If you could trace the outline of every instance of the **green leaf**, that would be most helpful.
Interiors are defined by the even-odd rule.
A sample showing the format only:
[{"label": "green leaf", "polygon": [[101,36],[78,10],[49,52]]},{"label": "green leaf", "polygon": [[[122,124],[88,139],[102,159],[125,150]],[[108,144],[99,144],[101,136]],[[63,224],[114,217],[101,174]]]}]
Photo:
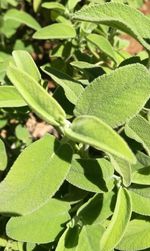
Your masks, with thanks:
[{"label": "green leaf", "polygon": [[114,51],[114,50],[109,41],[104,37],[100,35],[96,34],[91,34],[86,37],[88,41],[89,41],[98,47],[100,50],[101,51],[103,52],[115,61],[116,61],[116,57]]},{"label": "green leaf", "polygon": [[42,4],[42,7],[48,9],[54,9],[58,10],[65,11],[65,7],[61,4],[57,2],[46,2]]},{"label": "green leaf", "polygon": [[36,39],[66,39],[73,38],[77,35],[76,34],[74,27],[65,23],[54,23],[56,24],[49,25],[43,28],[42,28],[35,33],[34,32],[33,38]]},{"label": "green leaf", "polygon": [[41,79],[41,75],[35,63],[34,62],[34,61],[30,55],[27,51],[19,50],[15,50],[17,51],[13,51],[13,58],[17,67],[21,70],[25,72],[31,76],[29,77],[31,77],[36,81],[40,83]]},{"label": "green leaf", "polygon": [[139,114],[129,121],[129,122],[125,127],[125,132],[127,135],[129,137],[133,139],[142,144],[145,149],[148,153],[150,156],[150,125],[148,121],[141,116]]},{"label": "green leaf", "polygon": [[120,187],[117,198],[117,200],[113,216],[112,217],[111,221],[104,233],[100,241],[100,250],[103,251],[110,251],[117,246],[117,245],[122,238],[124,234],[131,216],[132,209],[131,208],[131,200],[128,191],[124,188]]},{"label": "green leaf", "polygon": [[144,185],[150,185],[150,165],[146,166],[141,165],[140,166],[138,162],[136,166],[137,168],[137,170],[133,170],[135,171],[132,174],[132,178],[131,176],[132,183]]},{"label": "green leaf", "polygon": [[101,193],[105,192],[109,190],[112,190],[113,186],[113,175],[114,171],[110,162],[104,159],[74,159],[71,164],[71,168],[66,178],[68,182],[81,189],[92,192]]},{"label": "green leaf", "polygon": [[46,66],[47,67],[42,67],[42,70],[48,75],[59,85],[63,88],[66,96],[71,103],[76,104],[77,100],[79,96],[82,92],[84,89],[81,84],[77,81],[74,80],[69,76],[68,75],[53,68],[48,67]]},{"label": "green leaf", "polygon": [[15,9],[10,9],[12,10],[7,11],[6,16],[5,14],[4,20],[6,20],[6,21],[10,19],[10,20],[14,20],[20,23],[20,24],[24,24],[31,28],[35,30],[37,30],[41,28],[39,24],[32,16],[27,13],[26,12]]},{"label": "green leaf", "polygon": [[142,220],[137,220],[135,219],[130,222],[128,226],[125,234],[123,238],[117,247],[117,249],[125,251],[127,250],[130,251],[134,251],[143,250],[150,247],[150,221]]},{"label": "green leaf", "polygon": [[140,42],[146,49],[150,50],[150,46],[148,42],[148,40],[150,37],[150,32],[149,28],[150,24],[150,19],[141,13],[141,12],[126,5],[117,3],[109,3],[105,4],[95,4],[83,7],[81,10],[72,15],[73,20],[74,19],[92,22],[98,23],[110,26],[121,30],[127,33],[132,36]]},{"label": "green leaf", "polygon": [[68,212],[69,208],[69,204],[55,199],[51,199],[42,207],[38,210],[28,215],[19,217],[12,217],[7,224],[6,229],[7,234],[9,237],[18,241],[28,242],[35,243],[46,243],[54,241],[56,237],[62,229],[62,224],[63,224],[70,219]]},{"label": "green leaf", "polygon": [[2,140],[0,138],[0,171],[6,170],[5,169],[7,165],[7,156],[5,146]]},{"label": "green leaf", "polygon": [[90,199],[84,204],[80,207],[77,213],[77,215],[84,225],[98,224],[102,224],[106,219],[112,215],[112,205],[114,193],[113,191],[102,194],[97,194]]},{"label": "green leaf", "polygon": [[33,0],[33,6],[34,12],[37,12],[41,4],[42,0]]},{"label": "green leaf", "polygon": [[71,65],[79,69],[86,69],[97,68],[101,67],[97,64],[92,64],[85,61],[74,61],[70,63]]},{"label": "green leaf", "polygon": [[124,140],[110,127],[102,121],[99,119],[93,116],[81,116],[75,119],[70,127],[65,129],[66,136],[77,142],[82,142],[86,144],[88,144],[98,149],[100,149],[111,154],[113,154],[118,157],[128,161],[132,163],[136,163],[135,157]]},{"label": "green leaf", "polygon": [[146,68],[138,63],[133,65],[129,65],[118,69],[109,74],[106,74],[94,80],[90,85],[86,87],[84,92],[80,96],[77,103],[75,110],[75,115],[93,115],[99,117],[111,126],[114,127],[121,125],[138,113],[142,108],[146,102],[149,98],[150,88],[150,75]]},{"label": "green leaf", "polygon": [[68,228],[61,237],[58,243],[58,245],[56,249],[56,251],[68,251],[66,250],[73,251],[87,251],[99,250],[99,241],[100,237],[104,231],[104,227],[98,224],[96,225],[92,225],[88,226],[88,225],[83,226],[81,230],[80,229],[77,225],[73,228]]},{"label": "green leaf", "polygon": [[19,156],[13,165],[5,179],[0,184],[0,212],[2,213],[23,215],[28,214],[36,210],[46,203],[56,192],[62,184],[68,173],[72,156],[72,151],[68,144],[60,145],[60,143],[56,141],[54,137],[47,134],[45,137],[28,146]]},{"label": "green leaf", "polygon": [[82,0],[68,0],[67,5],[68,9],[71,11],[75,8],[78,3],[79,2]]},{"label": "green leaf", "polygon": [[129,185],[130,187],[131,181],[131,168],[130,163],[124,160],[114,156],[111,156],[111,160],[112,164],[113,165],[115,170],[122,176],[123,180],[123,184],[128,187]]},{"label": "green leaf", "polygon": [[132,192],[132,187],[130,191],[130,195],[132,200],[132,210],[137,213],[142,215],[146,215],[150,216],[150,196],[145,194],[142,195],[138,193],[136,193],[136,189],[135,187],[133,191]]},{"label": "green leaf", "polygon": [[26,103],[17,90],[14,86],[0,86],[0,107],[20,107],[28,105]]},{"label": "green leaf", "polygon": [[65,119],[65,115],[66,116],[64,111],[53,97],[48,94],[43,88],[42,86],[26,73],[16,67],[11,65],[8,69],[7,74],[10,80],[15,86],[26,102],[33,110],[36,114],[47,122],[53,125],[58,126],[61,124],[64,124]]}]

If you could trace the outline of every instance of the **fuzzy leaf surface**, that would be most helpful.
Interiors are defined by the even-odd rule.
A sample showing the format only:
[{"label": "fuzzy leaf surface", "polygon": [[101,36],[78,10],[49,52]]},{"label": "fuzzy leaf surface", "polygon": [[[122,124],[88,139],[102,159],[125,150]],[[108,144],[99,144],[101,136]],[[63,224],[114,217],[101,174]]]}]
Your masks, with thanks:
[{"label": "fuzzy leaf surface", "polygon": [[92,116],[88,116],[84,115],[86,116],[80,116],[73,121],[72,125],[68,128],[66,128],[65,132],[66,136],[70,138],[75,141],[80,142],[91,145],[92,146],[96,148],[117,156],[132,163],[135,163],[136,161],[135,157],[130,149],[124,140],[110,127],[102,121],[96,117]]},{"label": "fuzzy leaf surface", "polygon": [[61,145],[53,136],[47,135],[41,139],[33,143],[24,150],[19,156],[11,168],[8,174],[4,180],[0,184],[0,213],[23,215],[28,214],[36,210],[46,203],[50,197],[54,195],[61,185],[66,177],[69,171],[72,155],[72,151],[68,144]]},{"label": "fuzzy leaf surface", "polygon": [[132,209],[131,208],[131,200],[129,194],[127,190],[121,187],[119,190],[117,198],[117,200],[113,216],[112,217],[111,221],[104,233],[100,241],[100,250],[105,251],[110,251],[116,247],[119,242],[122,238],[124,234],[131,216]]},{"label": "fuzzy leaf surface", "polygon": [[0,171],[6,170],[5,169],[7,165],[7,155],[6,151],[5,146],[2,140],[0,138]]},{"label": "fuzzy leaf surface", "polygon": [[26,106],[27,104],[21,96],[17,90],[14,86],[0,86],[0,107],[19,107]]},{"label": "fuzzy leaf surface", "polygon": [[32,16],[27,13],[26,12],[15,9],[10,9],[12,10],[9,10],[5,16],[5,20],[14,20],[20,23],[20,24],[24,24],[31,28],[35,30],[37,30],[41,28],[39,24]]},{"label": "fuzzy leaf surface", "polygon": [[27,103],[33,110],[37,115],[49,123],[53,125],[57,126],[62,123],[64,123],[65,117],[66,116],[64,111],[54,98],[48,94],[44,88],[28,74],[14,66],[10,65],[8,69],[7,74],[10,80]]},{"label": "fuzzy leaf surface", "polygon": [[143,14],[139,11],[128,6],[128,5],[116,3],[109,3],[105,4],[95,4],[83,7],[83,8],[71,16],[74,19],[86,21],[103,24],[106,25],[116,28],[125,32],[132,36],[140,42],[146,49],[150,50],[150,46],[148,42],[148,40],[150,37],[150,32],[149,28],[150,24],[150,19]]},{"label": "fuzzy leaf surface", "polygon": [[7,234],[10,237],[15,240],[23,242],[40,243],[46,243],[54,241],[56,237],[62,229],[63,229],[61,225],[70,219],[68,212],[69,208],[69,204],[63,202],[55,199],[51,199],[42,207],[38,210],[28,215],[24,216],[16,217],[12,217],[7,224],[6,228]]},{"label": "fuzzy leaf surface", "polygon": [[142,108],[146,102],[149,98],[150,94],[150,75],[146,68],[139,64],[135,64],[120,68],[116,70],[109,74],[106,74],[94,80],[90,85],[86,87],[84,92],[80,96],[74,111],[76,116],[83,115],[90,115],[97,116],[111,126],[116,127],[123,124],[137,114]]},{"label": "fuzzy leaf surface", "polygon": [[74,38],[76,36],[76,32],[73,26],[69,25],[65,23],[54,23],[56,24],[49,25],[45,27],[40,29],[35,33],[34,32],[33,38],[36,39],[65,39]]}]

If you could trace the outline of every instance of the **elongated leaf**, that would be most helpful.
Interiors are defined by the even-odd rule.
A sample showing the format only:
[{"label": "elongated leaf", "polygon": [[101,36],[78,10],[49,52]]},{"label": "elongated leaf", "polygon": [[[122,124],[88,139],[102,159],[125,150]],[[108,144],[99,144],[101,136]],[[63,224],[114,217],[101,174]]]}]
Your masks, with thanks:
[{"label": "elongated leaf", "polygon": [[0,138],[0,171],[6,170],[5,169],[7,165],[7,156],[5,146],[2,140]]},{"label": "elongated leaf", "polygon": [[32,16],[27,13],[26,12],[15,9],[12,9],[8,11],[4,18],[6,19],[4,20],[14,20],[20,23],[20,24],[24,24],[31,28],[35,30],[37,30],[41,28],[39,24]]},{"label": "elongated leaf", "polygon": [[99,48],[101,52],[102,51],[103,52],[115,61],[116,61],[116,57],[114,51],[114,50],[109,41],[104,37],[100,35],[96,34],[91,34],[87,36],[87,40],[91,42]]},{"label": "elongated leaf", "polygon": [[37,82],[31,77],[28,74],[14,66],[9,66],[7,74],[10,80],[15,86],[24,99],[27,103],[34,111],[36,114],[49,123],[50,123],[57,126],[62,123],[64,123],[65,117],[65,113],[64,111],[53,97],[52,97],[40,86],[38,82]]},{"label": "elongated leaf", "polygon": [[109,126],[99,119],[93,116],[80,116],[74,120],[70,128],[66,128],[65,132],[68,137],[75,141],[85,143],[109,153],[114,154],[114,155],[119,157],[132,163],[136,162],[135,158],[133,154],[129,148],[124,140],[110,127]]},{"label": "elongated leaf", "polygon": [[125,234],[123,238],[117,247],[117,249],[125,251],[127,250],[130,251],[134,251],[143,250],[150,247],[150,221],[142,220],[137,220],[135,219],[130,222],[128,226]]},{"label": "elongated leaf", "polygon": [[102,193],[112,189],[113,187],[113,175],[114,171],[112,165],[107,160],[103,159],[96,159],[98,160],[92,159],[74,159],[72,162],[70,171],[69,172],[67,178],[66,178],[68,182],[84,190],[90,191],[93,192]]},{"label": "elongated leaf", "polygon": [[118,194],[117,200],[113,216],[112,217],[111,221],[104,233],[100,241],[100,250],[103,251],[110,251],[117,246],[117,245],[123,236],[127,227],[129,221],[131,216],[131,200],[129,194],[127,190],[123,188],[120,188]]},{"label": "elongated leaf", "polygon": [[82,251],[87,251],[99,250],[99,240],[102,235],[102,234],[104,231],[104,227],[98,224],[94,225],[87,226],[89,225],[87,225],[83,226],[81,230],[76,226],[73,228],[68,228],[61,237],[58,243],[58,245],[56,249],[56,251]]},{"label": "elongated leaf", "polygon": [[[133,170],[131,178],[132,179],[132,183],[144,185],[150,185],[150,163],[148,163],[150,160],[148,159],[144,159],[144,161],[146,165],[144,165],[139,162],[137,162],[137,164],[133,166]],[[144,156],[141,157],[144,158]]]},{"label": "elongated leaf", "polygon": [[99,4],[86,6],[79,11],[74,14],[73,14],[72,18],[74,19],[88,21],[107,25],[121,30],[129,34],[139,41],[146,49],[150,50],[150,46],[148,42],[148,40],[150,36],[150,32],[149,28],[150,24],[150,19],[145,16],[140,12],[126,5],[121,4],[117,3],[109,3],[105,4]]},{"label": "elongated leaf", "polygon": [[84,225],[98,224],[102,224],[106,219],[112,215],[112,205],[114,193],[112,192],[113,191],[102,194],[97,194],[93,197],[87,202],[80,207],[77,213],[78,216]]},{"label": "elongated leaf", "polygon": [[40,83],[41,79],[41,75],[35,63],[34,62],[34,61],[28,52],[21,50],[16,50],[18,51],[13,51],[13,56],[16,66],[21,70],[25,72],[31,76],[29,77],[31,77],[36,81]]},{"label": "elongated leaf", "polygon": [[0,107],[20,107],[28,105],[26,103],[17,90],[14,86],[0,86]]},{"label": "elongated leaf", "polygon": [[71,11],[75,8],[78,3],[79,2],[82,0],[68,0],[67,5],[68,9]]},{"label": "elongated leaf", "polygon": [[47,3],[43,3],[42,6],[43,7],[47,9],[54,9],[58,10],[65,11],[65,7],[61,4],[57,2],[45,2]]},{"label": "elongated leaf", "polygon": [[88,69],[101,67],[97,64],[93,64],[83,61],[74,61],[70,63],[73,67],[74,66],[79,69]]},{"label": "elongated leaf", "polygon": [[36,210],[46,203],[50,197],[52,197],[59,188],[63,182],[67,175],[70,167],[70,163],[72,155],[72,151],[68,145],[61,145],[57,142],[53,136],[48,135],[34,143],[29,146],[21,153],[8,174],[2,183],[0,183],[0,212],[10,214],[21,214],[23,215],[28,214]]},{"label": "elongated leaf", "polygon": [[75,110],[75,115],[93,115],[99,117],[111,126],[116,127],[124,123],[138,113],[142,108],[146,102],[149,98],[150,92],[150,74],[143,65],[137,64],[133,64],[135,65],[126,66],[118,69],[109,74],[99,77],[92,82],[79,97]]},{"label": "elongated leaf", "polygon": [[130,163],[126,161],[116,157],[112,156],[111,159],[111,161],[116,171],[121,175],[123,179],[123,183],[125,186],[129,186],[131,183],[131,168]]},{"label": "elongated leaf", "polygon": [[37,12],[41,4],[42,0],[33,0],[33,6],[34,12]]},{"label": "elongated leaf", "polygon": [[146,215],[150,216],[150,195],[149,195],[144,194],[142,195],[138,193],[136,193],[136,188],[133,190],[134,191],[130,190],[130,194],[132,201],[132,207],[133,211],[139,214]]},{"label": "elongated leaf", "polygon": [[38,210],[28,215],[19,217],[12,217],[7,224],[6,228],[7,234],[10,237],[18,241],[24,241],[34,243],[47,243],[55,240],[56,237],[62,229],[62,224],[69,220],[69,218],[70,218],[68,213],[69,207],[67,203],[59,201],[55,199],[51,199],[51,200]]},{"label": "elongated leaf", "polygon": [[125,128],[125,133],[126,131],[127,136],[137,141],[142,144],[145,149],[148,153],[150,156],[150,125],[148,121],[141,116],[139,115],[138,115],[135,117],[127,124]]},{"label": "elongated leaf", "polygon": [[77,100],[79,96],[82,92],[84,89],[81,84],[77,81],[74,80],[69,76],[68,75],[58,71],[53,68],[47,67],[42,67],[42,70],[48,75],[59,85],[64,89],[66,96],[71,103],[76,104]]},{"label": "elongated leaf", "polygon": [[42,28],[35,33],[34,32],[33,38],[36,39],[64,39],[73,38],[77,35],[76,34],[74,27],[65,23],[57,23],[55,24],[54,24],[47,26],[43,28]]}]

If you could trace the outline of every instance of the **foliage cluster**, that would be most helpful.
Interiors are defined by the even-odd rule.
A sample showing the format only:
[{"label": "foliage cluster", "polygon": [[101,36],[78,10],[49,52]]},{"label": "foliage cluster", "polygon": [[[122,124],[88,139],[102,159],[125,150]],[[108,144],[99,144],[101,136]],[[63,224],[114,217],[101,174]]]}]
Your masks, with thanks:
[{"label": "foliage cluster", "polygon": [[[0,152],[0,250],[39,251],[47,250],[52,251],[111,251],[115,250],[128,251],[149,250],[150,246],[150,99],[150,17],[144,15],[138,10],[143,4],[143,0],[89,0],[85,1],[75,0],[50,1],[34,0],[0,0],[0,127],[1,131]],[[26,127],[26,122],[32,112],[37,118],[53,126],[58,135],[47,134],[37,140],[33,139]],[[144,49],[132,57],[125,49],[128,45],[128,41],[122,38],[125,32],[140,43]]]}]

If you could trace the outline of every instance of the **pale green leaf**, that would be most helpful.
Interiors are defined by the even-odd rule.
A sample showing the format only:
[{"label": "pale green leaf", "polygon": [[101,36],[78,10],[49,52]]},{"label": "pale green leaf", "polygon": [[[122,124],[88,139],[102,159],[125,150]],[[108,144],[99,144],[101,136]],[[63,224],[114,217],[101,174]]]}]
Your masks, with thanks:
[{"label": "pale green leaf", "polygon": [[98,34],[91,34],[86,37],[88,41],[89,41],[94,44],[98,49],[99,47],[99,50],[103,52],[115,61],[116,61],[116,58],[113,47],[112,46],[108,40],[109,39],[107,39],[104,37]]},{"label": "pale green leaf", "polygon": [[54,9],[58,10],[65,11],[65,7],[61,4],[57,2],[52,2],[54,1],[50,2],[46,2],[42,4],[42,8],[43,7],[47,9]]},{"label": "pale green leaf", "polygon": [[37,30],[41,28],[38,22],[29,14],[23,11],[15,9],[10,9],[12,10],[9,10],[6,14],[4,18],[6,20],[14,20],[20,23],[20,24],[24,24],[31,28],[35,30]]},{"label": "pale green leaf", "polygon": [[68,173],[72,156],[72,151],[68,144],[61,145],[53,136],[47,135],[45,137],[28,146],[19,156],[13,165],[5,179],[0,183],[0,213],[24,215],[28,214],[36,210],[46,203],[56,192],[62,184]]},{"label": "pale green leaf", "polygon": [[36,81],[40,83],[41,79],[41,75],[34,61],[30,55],[27,51],[19,50],[15,50],[17,51],[13,51],[13,58],[17,67],[21,70],[25,72],[31,76],[29,77],[31,77]]},{"label": "pale green leaf", "polygon": [[8,69],[7,74],[10,80],[14,85],[27,103],[33,110],[36,114],[49,123],[56,126],[59,126],[59,124],[64,124],[65,118],[65,113],[64,111],[54,98],[47,93],[42,86],[26,73],[16,67],[11,65]]},{"label": "pale green leaf", "polygon": [[0,138],[0,171],[6,170],[5,169],[7,165],[7,156],[5,146],[2,140]]},{"label": "pale green leaf", "polygon": [[71,11],[75,8],[78,3],[79,2],[82,0],[68,0],[67,5],[68,9]]},{"label": "pale green leaf", "polygon": [[75,141],[80,142],[84,142],[82,143],[88,144],[98,149],[100,149],[111,154],[113,154],[118,157],[128,161],[132,163],[135,163],[136,161],[135,157],[124,140],[110,127],[102,121],[96,117],[92,116],[88,116],[84,115],[86,116],[81,116],[75,119],[70,127],[65,129],[65,132],[67,136],[68,137]]},{"label": "pale green leaf", "polygon": [[80,10],[71,16],[74,19],[88,21],[102,24],[110,26],[121,30],[127,33],[132,36],[140,42],[146,49],[150,50],[150,46],[148,42],[148,41],[150,37],[150,32],[149,28],[150,24],[150,19],[144,15],[144,14],[137,10],[132,8],[127,5],[125,5],[117,3],[109,3],[105,4],[97,4],[93,5],[85,6]]},{"label": "pale green leaf", "polygon": [[103,194],[97,194],[80,207],[77,213],[78,216],[84,225],[98,224],[102,224],[106,219],[112,215],[112,205],[114,194],[115,193],[111,191]]},{"label": "pale green leaf", "polygon": [[98,193],[102,193],[112,189],[113,187],[113,175],[114,171],[112,166],[110,162],[104,159],[74,159],[72,162],[70,170],[66,178],[68,182],[81,189],[89,191]]},{"label": "pale green leaf", "polygon": [[35,243],[46,243],[54,241],[56,237],[62,229],[62,224],[63,224],[70,219],[68,212],[69,208],[69,204],[66,203],[55,199],[51,199],[42,207],[38,210],[28,215],[24,216],[16,217],[12,217],[7,224],[6,229],[7,234],[9,237],[18,241],[28,242]]},{"label": "pale green leaf", "polygon": [[14,86],[0,86],[0,107],[20,107],[28,105],[26,103],[17,90]]},{"label": "pale green leaf", "polygon": [[100,250],[103,251],[110,251],[117,246],[117,245],[122,238],[124,234],[131,216],[132,209],[131,208],[131,200],[128,191],[124,188],[120,187],[117,198],[117,200],[115,208],[114,213],[111,220],[100,241]]},{"label": "pale green leaf", "polygon": [[114,156],[111,156],[111,160],[112,164],[113,165],[115,170],[122,176],[123,180],[123,184],[128,187],[131,183],[131,167],[130,163],[124,160]]},{"label": "pale green leaf", "polygon": [[33,0],[33,6],[34,12],[37,12],[41,4],[42,0]]},{"label": "pale green leaf", "polygon": [[42,67],[42,70],[48,75],[59,85],[63,88],[66,96],[71,103],[76,104],[77,100],[79,96],[82,92],[84,89],[81,84],[77,81],[74,80],[69,76],[68,75],[53,68],[48,67],[46,66],[47,67]]},{"label": "pale green leaf", "polygon": [[70,63],[71,65],[79,69],[88,69],[101,67],[97,64],[92,64],[88,62],[82,61],[74,61]]},{"label": "pale green leaf", "polygon": [[146,215],[150,216],[150,196],[145,194],[142,195],[138,193],[136,193],[136,187],[133,191],[131,190],[130,189],[130,194],[132,201],[132,210],[137,213],[142,215]]},{"label": "pale green leaf", "polygon": [[150,156],[150,124],[146,119],[139,115],[138,115],[129,121],[130,122],[126,125],[125,129],[125,133],[126,131],[127,136],[133,139],[142,144],[145,149],[148,153]]},{"label": "pale green leaf", "polygon": [[[145,166],[138,165],[139,168],[132,173],[132,178],[131,176],[132,183],[144,185],[150,185],[150,165],[143,167]],[[133,167],[134,169],[134,166]]]},{"label": "pale green leaf", "polygon": [[123,238],[117,247],[117,249],[125,251],[134,251],[143,250],[150,247],[150,221],[142,220],[137,220],[135,219],[130,222]]},{"label": "pale green leaf", "polygon": [[36,39],[65,39],[74,38],[76,36],[76,32],[73,26],[69,25],[65,23],[54,23],[56,24],[49,25],[43,28],[42,28],[35,33],[34,32],[33,38]]},{"label": "pale green leaf", "polygon": [[150,94],[150,75],[146,68],[139,64],[135,64],[127,66],[118,69],[109,74],[104,74],[103,76],[99,77],[92,82],[79,97],[75,110],[75,115],[93,115],[99,117],[111,126],[116,127],[124,123],[138,113],[142,108],[146,102],[149,98]]},{"label": "pale green leaf", "polygon": [[82,251],[88,251],[99,250],[99,241],[104,231],[104,227],[98,224],[94,225],[89,225],[91,226],[86,225],[81,228],[83,229],[81,229],[77,226],[76,226],[73,228],[68,228],[61,237],[59,241],[57,246],[56,251]]}]

